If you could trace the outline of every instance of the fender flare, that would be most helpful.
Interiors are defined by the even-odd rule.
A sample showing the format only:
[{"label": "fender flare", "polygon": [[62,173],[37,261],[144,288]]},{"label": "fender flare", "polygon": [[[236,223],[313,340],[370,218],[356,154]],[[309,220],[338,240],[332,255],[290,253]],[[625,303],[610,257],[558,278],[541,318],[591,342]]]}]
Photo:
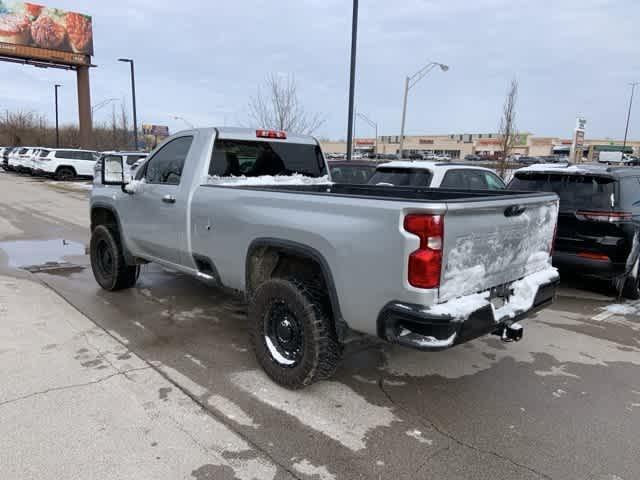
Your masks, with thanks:
[{"label": "fender flare", "polygon": [[250,264],[249,260],[256,249],[263,247],[271,247],[303,257],[310,258],[319,265],[326,284],[334,318],[337,333],[340,340],[343,340],[349,328],[342,315],[338,296],[330,266],[322,254],[314,248],[304,244],[288,240],[270,237],[261,237],[253,240],[249,246],[247,252],[245,259],[245,287],[247,299],[251,295],[248,284]]},{"label": "fender flare", "polygon": [[[103,209],[108,211],[112,213],[116,221],[118,228],[118,233],[123,250],[123,255],[128,266],[136,265],[135,257],[131,254],[122,235],[122,225],[118,213],[115,208],[111,205],[104,203],[97,202],[92,204],[90,210],[90,220],[93,216],[94,210],[99,209]],[[90,227],[92,232],[94,227],[93,223],[91,223]]]}]

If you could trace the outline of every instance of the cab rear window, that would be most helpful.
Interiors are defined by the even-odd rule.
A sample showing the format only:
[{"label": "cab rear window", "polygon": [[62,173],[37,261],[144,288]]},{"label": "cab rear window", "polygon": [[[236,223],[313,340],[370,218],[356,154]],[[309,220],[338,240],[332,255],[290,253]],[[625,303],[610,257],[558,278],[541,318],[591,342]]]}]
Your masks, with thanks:
[{"label": "cab rear window", "polygon": [[237,176],[255,177],[267,175],[280,176],[289,176],[296,173],[311,177],[321,177],[327,174],[324,159],[319,146],[315,144],[303,144],[280,142],[222,139],[217,139],[215,145],[210,164],[209,175],[222,177]]},{"label": "cab rear window", "polygon": [[546,173],[524,173],[517,173],[509,185],[510,190],[555,192],[560,198],[560,209],[565,210],[609,210],[616,206],[618,186],[617,181],[613,178],[594,175],[566,175]]}]

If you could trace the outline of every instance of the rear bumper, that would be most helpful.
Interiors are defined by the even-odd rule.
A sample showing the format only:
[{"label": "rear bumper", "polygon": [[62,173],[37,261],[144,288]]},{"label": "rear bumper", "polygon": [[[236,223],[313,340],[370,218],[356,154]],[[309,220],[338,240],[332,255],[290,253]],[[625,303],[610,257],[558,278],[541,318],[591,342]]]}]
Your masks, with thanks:
[{"label": "rear bumper", "polygon": [[601,278],[609,280],[616,278],[625,273],[626,269],[626,263],[614,262],[610,260],[602,260],[585,258],[571,253],[556,251],[553,256],[553,265],[559,269],[568,271],[577,272],[581,275]]},{"label": "rear bumper", "polygon": [[496,312],[490,303],[474,310],[463,319],[453,317],[446,315],[433,315],[425,306],[394,301],[387,304],[380,313],[378,319],[378,332],[380,337],[392,343],[396,343],[406,347],[426,351],[436,351],[443,350],[488,334],[499,331],[505,327],[521,320],[551,304],[554,300],[556,288],[559,283],[559,278],[539,285],[534,297],[532,305],[529,309],[516,311],[514,315],[500,318],[496,318]]}]

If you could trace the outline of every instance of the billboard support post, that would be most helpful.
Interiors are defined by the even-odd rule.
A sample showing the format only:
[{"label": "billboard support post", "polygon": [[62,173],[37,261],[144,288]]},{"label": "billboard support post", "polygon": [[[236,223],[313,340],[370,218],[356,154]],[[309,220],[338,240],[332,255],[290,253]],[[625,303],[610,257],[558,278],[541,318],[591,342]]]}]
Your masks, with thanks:
[{"label": "billboard support post", "polygon": [[60,147],[59,142],[59,121],[58,100],[58,88],[62,85],[58,84],[54,84],[55,108],[55,120],[56,142],[56,147],[58,148]]},{"label": "billboard support post", "polygon": [[79,66],[77,69],[77,89],[78,97],[79,119],[79,126],[80,146],[86,148],[91,148],[92,127],[91,106],[90,92],[89,71],[89,66]]}]

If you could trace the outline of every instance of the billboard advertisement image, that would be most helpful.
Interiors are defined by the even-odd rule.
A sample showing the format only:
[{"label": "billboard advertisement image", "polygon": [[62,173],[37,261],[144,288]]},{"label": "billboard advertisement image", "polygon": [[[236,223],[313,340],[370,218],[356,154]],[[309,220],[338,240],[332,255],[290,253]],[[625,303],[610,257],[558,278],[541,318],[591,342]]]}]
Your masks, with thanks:
[{"label": "billboard advertisement image", "polygon": [[91,16],[44,6],[32,3],[0,0],[0,43],[53,50],[86,55],[93,55],[93,44],[92,21]]}]

